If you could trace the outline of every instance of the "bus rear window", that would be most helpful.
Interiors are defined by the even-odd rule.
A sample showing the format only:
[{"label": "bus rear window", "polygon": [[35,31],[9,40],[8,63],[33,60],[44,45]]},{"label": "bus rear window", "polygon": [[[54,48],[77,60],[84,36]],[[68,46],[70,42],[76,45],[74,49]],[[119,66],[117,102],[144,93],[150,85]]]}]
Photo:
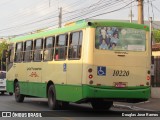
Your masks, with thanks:
[{"label": "bus rear window", "polygon": [[134,51],[145,51],[146,49],[146,34],[145,30],[131,28],[113,27],[97,27],[96,30],[96,39],[95,46],[97,49],[106,50],[117,50]]}]

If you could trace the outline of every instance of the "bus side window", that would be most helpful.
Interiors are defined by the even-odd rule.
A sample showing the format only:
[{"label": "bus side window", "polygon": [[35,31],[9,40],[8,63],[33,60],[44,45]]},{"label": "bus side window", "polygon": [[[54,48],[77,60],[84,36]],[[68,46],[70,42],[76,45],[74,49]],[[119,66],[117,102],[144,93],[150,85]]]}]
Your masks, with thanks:
[{"label": "bus side window", "polygon": [[70,39],[69,44],[70,42],[69,49],[68,58],[71,59],[80,59],[81,57],[82,42],[82,31],[78,31],[80,32],[74,32],[70,34]]},{"label": "bus side window", "polygon": [[8,59],[8,63],[13,63],[14,61],[14,48],[13,44],[10,44],[9,47]]},{"label": "bus side window", "polygon": [[43,50],[42,52],[43,44],[43,40],[41,37],[40,39],[36,39],[34,42],[34,59],[32,60],[37,61],[41,61],[42,60]]},{"label": "bus side window", "polygon": [[18,42],[20,43],[16,43],[16,47],[15,58],[15,62],[21,62],[23,59],[23,42]]},{"label": "bus side window", "polygon": [[54,55],[55,60],[65,60],[66,58],[67,51],[67,47],[68,35],[66,34],[62,34],[64,35],[60,35],[56,37],[56,41],[55,52],[55,57]]},{"label": "bus side window", "polygon": [[49,37],[45,39],[44,50],[44,60],[47,61],[53,60],[54,47],[55,37]]},{"label": "bus side window", "polygon": [[24,45],[24,61],[27,62],[31,61],[33,57],[33,50],[32,52],[33,45],[33,41],[31,40],[29,40],[25,42]]}]

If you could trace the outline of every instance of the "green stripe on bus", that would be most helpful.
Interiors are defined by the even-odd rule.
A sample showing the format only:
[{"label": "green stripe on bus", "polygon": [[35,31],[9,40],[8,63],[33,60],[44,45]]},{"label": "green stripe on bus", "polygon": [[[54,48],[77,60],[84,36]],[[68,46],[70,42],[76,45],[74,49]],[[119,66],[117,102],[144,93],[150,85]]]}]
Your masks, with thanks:
[{"label": "green stripe on bus", "polygon": [[[144,86],[140,86],[138,87],[136,86],[124,88],[115,88],[111,86],[98,86],[80,85],[68,85],[62,84],[64,85],[56,84],[55,85],[57,101],[58,100],[72,102],[77,102],[84,99],[91,98],[127,98],[125,99],[130,98],[140,99],[140,98],[144,99],[148,99],[150,96],[150,87]],[[21,94],[29,95],[31,96],[44,97],[48,96],[46,94],[46,88],[47,84],[46,83],[26,82],[20,82],[19,85],[20,83]],[[8,81],[7,79],[7,91],[9,92],[14,92],[13,81]]]}]

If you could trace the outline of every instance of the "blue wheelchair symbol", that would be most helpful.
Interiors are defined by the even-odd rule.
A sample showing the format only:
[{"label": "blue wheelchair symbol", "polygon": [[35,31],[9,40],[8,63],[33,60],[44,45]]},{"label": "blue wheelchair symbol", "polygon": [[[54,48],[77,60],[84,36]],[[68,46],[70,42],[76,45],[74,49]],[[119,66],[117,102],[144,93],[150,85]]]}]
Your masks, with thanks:
[{"label": "blue wheelchair symbol", "polygon": [[105,76],[106,74],[106,67],[98,66],[97,69],[97,75],[100,76]]}]

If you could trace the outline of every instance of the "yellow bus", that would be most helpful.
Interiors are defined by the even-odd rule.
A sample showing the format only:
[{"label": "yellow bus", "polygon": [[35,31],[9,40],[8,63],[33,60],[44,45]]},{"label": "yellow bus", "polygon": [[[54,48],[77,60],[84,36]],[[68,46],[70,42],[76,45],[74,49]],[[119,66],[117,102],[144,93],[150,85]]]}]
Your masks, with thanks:
[{"label": "yellow bus", "polygon": [[10,40],[10,45],[8,50],[7,71],[7,91],[15,94],[15,98],[17,102],[23,102],[24,98],[32,96],[48,98],[48,104],[50,109],[55,109],[66,106],[70,103],[90,103],[95,110],[99,109],[103,110],[108,109],[113,105],[113,101],[129,101],[135,102],[148,100],[150,96],[150,78],[151,56],[151,43],[149,37],[149,27],[145,25],[123,22],[100,20],[81,20],[72,23],[60,28],[44,31],[38,33],[17,37]]}]

